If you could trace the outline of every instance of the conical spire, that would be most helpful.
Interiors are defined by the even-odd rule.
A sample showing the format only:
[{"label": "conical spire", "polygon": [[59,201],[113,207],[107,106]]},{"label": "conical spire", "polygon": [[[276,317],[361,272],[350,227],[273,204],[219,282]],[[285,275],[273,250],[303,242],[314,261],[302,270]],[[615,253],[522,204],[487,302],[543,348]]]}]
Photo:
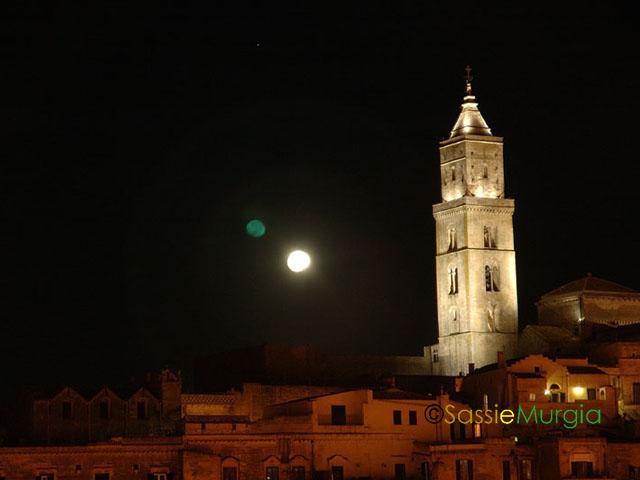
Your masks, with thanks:
[{"label": "conical spire", "polygon": [[477,107],[478,105],[472,91],[471,82],[474,78],[470,75],[471,69],[468,65],[466,68],[466,86],[465,95],[460,114],[451,132],[450,137],[451,138],[461,135],[492,135],[491,131]]}]

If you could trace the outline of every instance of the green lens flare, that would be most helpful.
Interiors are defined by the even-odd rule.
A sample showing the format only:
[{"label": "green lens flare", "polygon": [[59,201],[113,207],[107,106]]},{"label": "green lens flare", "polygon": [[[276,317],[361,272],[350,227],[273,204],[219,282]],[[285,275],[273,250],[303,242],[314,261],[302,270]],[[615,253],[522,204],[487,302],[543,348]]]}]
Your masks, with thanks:
[{"label": "green lens flare", "polygon": [[247,223],[245,227],[247,234],[255,238],[259,238],[265,235],[266,231],[266,228],[263,222],[257,219],[253,219]]}]

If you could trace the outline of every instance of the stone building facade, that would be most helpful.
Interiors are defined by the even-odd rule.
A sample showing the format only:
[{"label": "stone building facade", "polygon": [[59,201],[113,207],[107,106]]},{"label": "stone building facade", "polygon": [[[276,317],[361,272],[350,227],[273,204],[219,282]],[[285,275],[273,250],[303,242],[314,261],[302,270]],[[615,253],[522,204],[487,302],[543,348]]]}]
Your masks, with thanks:
[{"label": "stone building facade", "polygon": [[168,369],[164,369],[156,375],[149,375],[143,383],[127,385],[119,388],[103,387],[99,389],[86,391],[69,386],[54,390],[53,393],[35,395],[31,402],[30,417],[26,423],[30,425],[29,441],[38,444],[62,445],[67,444],[82,444],[107,440],[113,437],[138,437],[150,435],[163,435],[176,433],[179,424],[181,403],[182,384],[181,375]]}]

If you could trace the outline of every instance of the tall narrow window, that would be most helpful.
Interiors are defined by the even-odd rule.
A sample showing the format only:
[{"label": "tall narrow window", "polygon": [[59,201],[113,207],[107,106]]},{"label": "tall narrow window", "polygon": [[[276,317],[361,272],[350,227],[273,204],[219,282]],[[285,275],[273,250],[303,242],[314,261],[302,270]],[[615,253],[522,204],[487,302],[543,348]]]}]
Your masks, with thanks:
[{"label": "tall narrow window", "polygon": [[341,466],[332,466],[331,471],[331,480],[344,480],[344,468]]},{"label": "tall narrow window", "polygon": [[146,419],[147,415],[146,402],[142,401],[138,401],[137,404],[137,419]]},{"label": "tall narrow window", "polygon": [[453,251],[457,249],[457,245],[456,230],[452,228],[448,230],[448,251]]},{"label": "tall narrow window", "polygon": [[497,266],[491,267],[487,265],[485,267],[485,285],[486,291],[490,291],[499,292],[499,271]]},{"label": "tall narrow window", "polygon": [[291,468],[291,480],[305,480],[305,467],[303,466],[295,466]]},{"label": "tall narrow window", "polygon": [[449,295],[454,295],[458,293],[458,271],[457,267],[453,267],[449,269]]},{"label": "tall narrow window", "polygon": [[640,404],[640,382],[634,382],[633,385],[633,403],[636,404]]},{"label": "tall narrow window", "polygon": [[422,480],[432,480],[431,470],[429,462],[422,462],[421,466]]},{"label": "tall narrow window", "polygon": [[502,480],[511,480],[511,470],[510,461],[508,460],[503,460],[502,465]]},{"label": "tall narrow window", "polygon": [[222,478],[222,480],[238,480],[237,469],[236,467],[223,467]]},{"label": "tall narrow window", "polygon": [[395,480],[406,480],[406,471],[405,464],[395,464],[394,469],[394,476]]},{"label": "tall narrow window", "polygon": [[438,363],[439,359],[437,350],[434,350],[433,353],[433,363]]},{"label": "tall narrow window", "polygon": [[456,170],[455,166],[452,166],[451,169],[451,179],[452,181],[456,181]]},{"label": "tall narrow window", "polygon": [[485,267],[485,287],[488,292],[492,291],[492,286],[491,269],[487,264]]},{"label": "tall narrow window", "polygon": [[109,401],[107,400],[101,400],[99,406],[99,417],[102,419],[109,419]]},{"label": "tall narrow window", "polygon": [[485,163],[483,166],[483,178],[486,179],[488,178],[488,165]]},{"label": "tall narrow window", "polygon": [[417,425],[417,411],[415,410],[410,410],[409,413],[409,425]]},{"label": "tall narrow window", "polygon": [[393,413],[393,424],[396,425],[401,425],[402,423],[402,414],[401,410],[394,410]]},{"label": "tall narrow window", "polygon": [[520,471],[519,480],[533,480],[533,463],[531,459],[521,459],[520,462]]},{"label": "tall narrow window", "polygon": [[496,230],[487,226],[483,226],[483,233],[484,247],[493,249],[496,248]]},{"label": "tall narrow window", "polygon": [[460,459],[456,461],[456,480],[473,480],[473,460]]},{"label": "tall narrow window", "polygon": [[488,331],[491,332],[495,332],[496,330],[497,305],[495,304],[490,304],[487,309],[487,323]]},{"label": "tall narrow window", "polygon": [[266,469],[265,480],[279,480],[279,468],[276,466],[269,466],[271,467],[266,467]]},{"label": "tall narrow window", "polygon": [[62,418],[65,419],[71,419],[72,417],[72,406],[71,402],[67,401],[66,401],[62,403]]}]

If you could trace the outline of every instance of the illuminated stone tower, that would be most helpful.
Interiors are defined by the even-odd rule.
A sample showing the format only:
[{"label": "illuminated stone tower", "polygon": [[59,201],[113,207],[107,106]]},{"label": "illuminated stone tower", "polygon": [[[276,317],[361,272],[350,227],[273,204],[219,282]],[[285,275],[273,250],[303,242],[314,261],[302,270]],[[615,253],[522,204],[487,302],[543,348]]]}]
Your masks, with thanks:
[{"label": "illuminated stone tower", "polygon": [[477,368],[495,362],[500,351],[507,358],[514,357],[517,346],[517,298],[515,256],[512,220],[514,200],[504,198],[503,139],[493,135],[478,109],[471,87],[470,69],[467,68],[466,92],[461,111],[448,139],[439,143],[442,202],[432,206],[436,225],[436,265],[439,344],[424,348],[434,374],[451,375],[468,372],[471,364]]}]

